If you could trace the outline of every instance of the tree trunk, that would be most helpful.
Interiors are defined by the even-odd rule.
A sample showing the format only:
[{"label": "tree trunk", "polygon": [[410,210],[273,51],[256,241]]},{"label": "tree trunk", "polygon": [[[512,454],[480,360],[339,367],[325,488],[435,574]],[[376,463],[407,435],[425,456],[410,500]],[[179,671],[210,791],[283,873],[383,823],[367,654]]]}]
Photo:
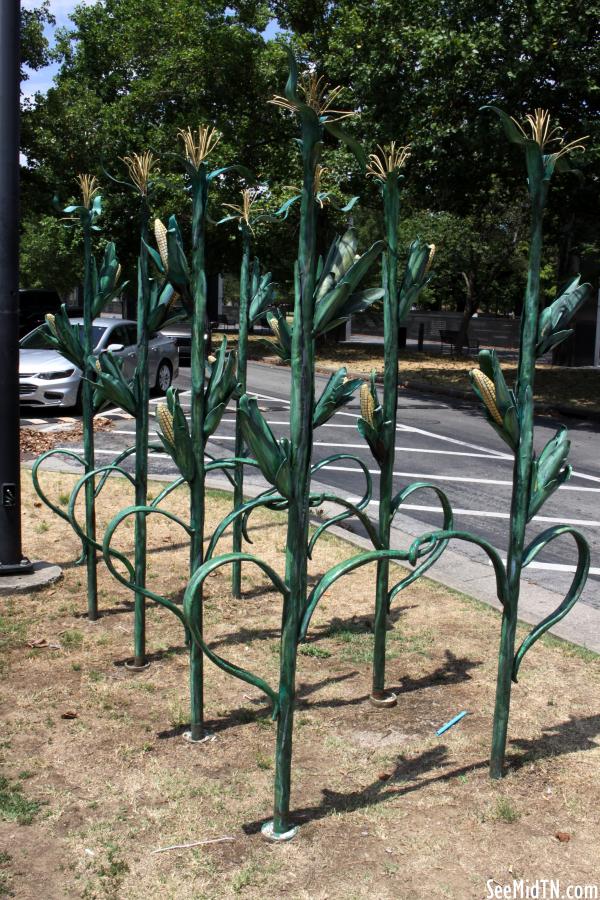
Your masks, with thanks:
[{"label": "tree trunk", "polygon": [[479,301],[477,295],[475,284],[475,274],[472,272],[467,273],[463,272],[461,274],[465,282],[466,294],[466,300],[455,346],[455,354],[462,355],[464,347],[468,339],[468,331],[471,319],[478,309]]}]

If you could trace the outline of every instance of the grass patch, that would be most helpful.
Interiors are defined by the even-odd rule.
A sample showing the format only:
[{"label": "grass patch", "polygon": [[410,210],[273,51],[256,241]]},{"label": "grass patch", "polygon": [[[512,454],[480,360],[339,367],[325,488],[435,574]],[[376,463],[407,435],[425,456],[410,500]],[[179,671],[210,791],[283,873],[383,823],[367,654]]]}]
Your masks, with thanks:
[{"label": "grass patch", "polygon": [[520,813],[509,799],[505,797],[499,797],[496,802],[494,813],[494,817],[498,820],[510,824],[515,824],[521,817]]},{"label": "grass patch", "polygon": [[20,825],[30,825],[41,808],[41,803],[30,799],[24,796],[21,784],[13,784],[6,778],[0,775],[0,817],[6,821],[15,822]]}]

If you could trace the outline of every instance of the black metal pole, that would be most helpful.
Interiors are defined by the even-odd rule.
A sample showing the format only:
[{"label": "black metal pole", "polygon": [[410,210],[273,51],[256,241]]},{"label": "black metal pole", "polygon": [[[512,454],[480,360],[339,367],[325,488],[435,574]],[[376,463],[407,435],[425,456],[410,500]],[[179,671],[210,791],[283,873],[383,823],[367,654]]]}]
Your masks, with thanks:
[{"label": "black metal pole", "polygon": [[31,563],[21,554],[21,509],[20,486],[18,306],[19,272],[19,159],[20,75],[20,0],[3,0],[0,4],[0,575],[23,573],[31,570]]}]

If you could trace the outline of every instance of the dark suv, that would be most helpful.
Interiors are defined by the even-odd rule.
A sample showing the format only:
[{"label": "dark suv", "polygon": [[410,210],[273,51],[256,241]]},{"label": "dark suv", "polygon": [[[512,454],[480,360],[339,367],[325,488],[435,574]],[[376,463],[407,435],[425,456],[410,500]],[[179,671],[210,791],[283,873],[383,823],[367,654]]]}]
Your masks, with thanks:
[{"label": "dark suv", "polygon": [[54,290],[31,289],[21,289],[19,293],[19,337],[23,336],[44,322],[45,313],[56,313],[60,310],[61,302],[59,294]]}]

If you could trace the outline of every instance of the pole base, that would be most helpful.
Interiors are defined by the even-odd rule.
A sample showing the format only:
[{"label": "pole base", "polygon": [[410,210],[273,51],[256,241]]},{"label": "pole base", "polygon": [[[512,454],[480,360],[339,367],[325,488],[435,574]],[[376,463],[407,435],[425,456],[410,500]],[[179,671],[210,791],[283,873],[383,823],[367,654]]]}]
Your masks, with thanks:
[{"label": "pole base", "polygon": [[183,732],[183,739],[189,743],[196,744],[201,744],[209,742],[212,742],[216,740],[216,735],[211,732],[205,732],[201,738],[193,738],[191,730]]},{"label": "pole base", "polygon": [[33,563],[28,558],[24,557],[17,563],[13,563],[5,564],[0,562],[0,576],[4,576],[25,575],[33,572],[34,568]]},{"label": "pole base", "polygon": [[[62,569],[58,566],[47,562],[37,561],[32,564],[27,559],[27,567],[23,566],[11,567],[1,566],[0,589],[0,595],[9,595],[15,593],[30,593],[44,588],[60,580],[63,576]],[[14,570],[9,574],[8,568]]]},{"label": "pole base", "polygon": [[262,836],[267,840],[274,842],[285,842],[293,839],[298,834],[298,826],[294,826],[287,831],[277,835],[274,831],[274,824],[272,820],[271,821],[264,823],[261,829]]},{"label": "pole base", "polygon": [[134,659],[125,661],[124,666],[128,671],[137,672],[144,671],[150,667],[151,663],[147,661],[141,665],[136,664]]},{"label": "pole base", "polygon": [[369,701],[375,708],[390,708],[397,705],[397,697],[394,693],[387,691],[377,691],[370,694]]}]

